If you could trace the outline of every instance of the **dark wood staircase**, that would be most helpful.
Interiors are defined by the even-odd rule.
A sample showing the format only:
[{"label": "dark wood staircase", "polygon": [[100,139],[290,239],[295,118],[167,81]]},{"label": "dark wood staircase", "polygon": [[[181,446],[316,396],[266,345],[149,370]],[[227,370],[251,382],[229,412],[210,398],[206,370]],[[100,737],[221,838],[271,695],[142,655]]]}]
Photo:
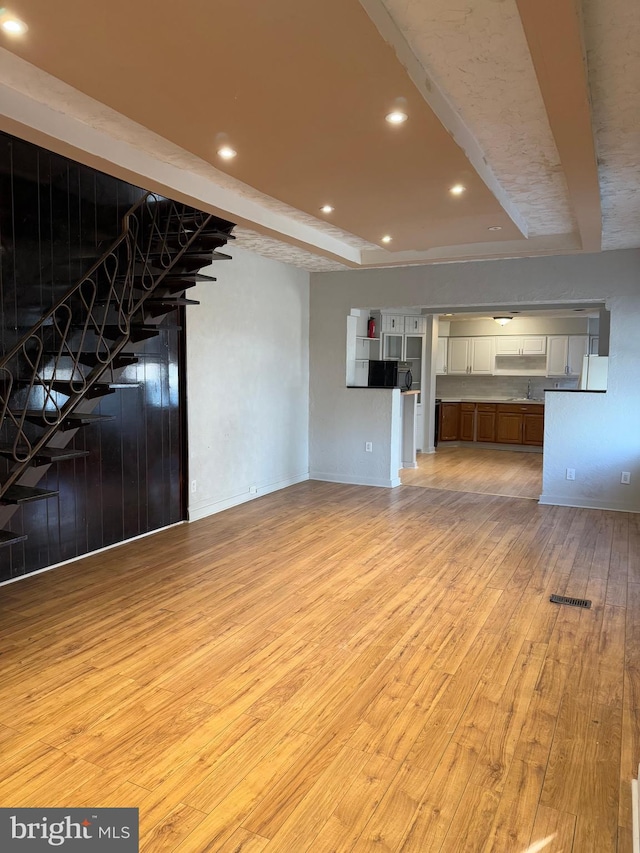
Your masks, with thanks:
[{"label": "dark wood staircase", "polygon": [[85,456],[87,452],[66,447],[79,428],[87,428],[106,419],[93,411],[102,397],[139,386],[118,381],[123,370],[139,360],[130,348],[159,334],[159,325],[168,313],[199,302],[185,297],[186,291],[199,282],[216,280],[199,272],[204,266],[231,256],[216,251],[232,238],[233,224],[149,192],[126,213],[120,235],[72,288],[0,359],[0,459],[7,468],[0,480],[0,546],[22,541],[27,537],[7,529],[12,515],[22,502],[55,498],[58,492],[36,487],[38,482],[51,464]]}]

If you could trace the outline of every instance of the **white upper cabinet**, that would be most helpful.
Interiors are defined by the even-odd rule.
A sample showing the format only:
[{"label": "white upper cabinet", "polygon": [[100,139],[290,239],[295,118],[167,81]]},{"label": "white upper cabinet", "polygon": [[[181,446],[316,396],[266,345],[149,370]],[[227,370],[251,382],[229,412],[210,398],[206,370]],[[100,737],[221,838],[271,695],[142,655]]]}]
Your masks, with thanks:
[{"label": "white upper cabinet", "polygon": [[589,352],[589,339],[588,335],[570,335],[568,341],[568,368],[567,375],[572,376],[580,376],[582,369],[584,356]]},{"label": "white upper cabinet", "polygon": [[448,371],[447,360],[448,350],[447,346],[448,342],[448,338],[444,337],[438,337],[437,345],[436,368],[436,375],[445,375]]},{"label": "white upper cabinet", "polygon": [[589,340],[588,335],[558,335],[547,337],[547,376],[579,376],[582,368],[583,356],[588,353]]},{"label": "white upper cabinet", "polygon": [[470,361],[470,352],[471,348],[470,344],[471,338],[449,338],[448,351],[448,372],[450,375],[455,374],[465,374],[469,373]]},{"label": "white upper cabinet", "polygon": [[547,340],[546,336],[524,336],[522,339],[522,355],[544,355],[546,351]]},{"label": "white upper cabinet", "polygon": [[405,319],[404,315],[390,314],[383,313],[381,316],[381,332],[391,332],[403,334],[405,330],[404,323],[405,323]]},{"label": "white upper cabinet", "polygon": [[449,338],[448,355],[448,365],[447,370],[448,374],[474,374],[493,375],[494,359],[494,336],[458,338],[457,337]]},{"label": "white upper cabinet", "polygon": [[477,337],[471,339],[471,356],[470,373],[492,375],[494,367],[494,337]]},{"label": "white upper cabinet", "polygon": [[568,352],[568,336],[563,335],[548,336],[547,343],[547,376],[563,376],[567,374]]},{"label": "white upper cabinet", "polygon": [[522,344],[522,338],[515,336],[496,336],[495,341],[495,349],[496,355],[512,355],[516,356],[520,355]]},{"label": "white upper cabinet", "polygon": [[506,335],[504,336],[495,336],[495,355],[511,355],[515,356],[526,355],[544,355],[546,352],[546,336],[517,336]]},{"label": "white upper cabinet", "polygon": [[418,315],[414,316],[409,316],[405,315],[404,320],[404,332],[407,334],[425,334],[426,330],[426,317]]}]

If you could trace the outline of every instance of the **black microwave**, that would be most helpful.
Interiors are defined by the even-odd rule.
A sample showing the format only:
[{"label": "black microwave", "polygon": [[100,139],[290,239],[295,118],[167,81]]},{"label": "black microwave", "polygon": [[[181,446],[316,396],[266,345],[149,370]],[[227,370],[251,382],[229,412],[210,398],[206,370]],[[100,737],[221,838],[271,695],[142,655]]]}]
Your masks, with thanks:
[{"label": "black microwave", "polygon": [[398,361],[374,360],[369,360],[368,387],[398,387]]}]

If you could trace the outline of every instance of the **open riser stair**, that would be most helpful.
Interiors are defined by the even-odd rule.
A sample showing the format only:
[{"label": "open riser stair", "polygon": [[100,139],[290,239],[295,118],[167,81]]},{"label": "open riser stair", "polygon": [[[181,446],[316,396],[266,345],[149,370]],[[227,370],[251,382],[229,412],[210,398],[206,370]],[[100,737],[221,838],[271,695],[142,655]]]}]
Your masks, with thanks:
[{"label": "open riser stair", "polygon": [[55,498],[57,492],[36,487],[50,464],[86,455],[86,451],[66,449],[78,428],[89,428],[105,418],[93,412],[103,395],[123,393],[137,385],[118,381],[124,370],[138,360],[131,347],[159,334],[159,325],[168,313],[198,303],[184,294],[199,281],[216,281],[198,271],[213,261],[231,257],[216,251],[232,238],[232,223],[148,192],[123,217],[121,233],[71,289],[40,318],[0,360],[0,546],[12,544],[26,538],[6,528],[17,506],[28,501]]}]

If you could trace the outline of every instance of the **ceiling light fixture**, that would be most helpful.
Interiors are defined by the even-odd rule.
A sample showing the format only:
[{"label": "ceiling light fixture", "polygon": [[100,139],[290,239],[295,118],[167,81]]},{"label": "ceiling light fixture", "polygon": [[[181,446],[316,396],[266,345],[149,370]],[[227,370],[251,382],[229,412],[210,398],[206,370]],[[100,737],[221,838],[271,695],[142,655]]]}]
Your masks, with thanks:
[{"label": "ceiling light fixture", "polygon": [[387,244],[391,242],[392,238],[390,235],[386,235],[381,238],[382,242]]},{"label": "ceiling light fixture", "polygon": [[502,326],[506,325],[508,323],[513,319],[512,317],[502,316],[494,316],[493,318],[495,322]]},{"label": "ceiling light fixture", "polygon": [[458,196],[465,192],[466,188],[466,187],[460,184],[455,184],[457,185],[452,186],[449,191],[452,195]]},{"label": "ceiling light fixture", "polygon": [[326,204],[321,207],[321,212],[328,214],[334,211],[334,207],[328,204]]},{"label": "ceiling light fixture", "polygon": [[492,226],[489,226],[487,230],[493,232],[502,230],[502,226],[496,225]]},{"label": "ceiling light fixture", "polygon": [[24,35],[28,29],[27,25],[22,21],[14,17],[9,17],[4,19],[0,25],[7,34],[17,36]]},{"label": "ceiling light fixture", "polygon": [[400,110],[393,110],[385,116],[386,121],[390,124],[395,125],[399,125],[404,123],[408,119],[408,115],[404,112]]},{"label": "ceiling light fixture", "polygon": [[229,146],[225,145],[218,149],[218,154],[221,158],[226,160],[230,160],[236,157],[237,153],[234,149]]}]

